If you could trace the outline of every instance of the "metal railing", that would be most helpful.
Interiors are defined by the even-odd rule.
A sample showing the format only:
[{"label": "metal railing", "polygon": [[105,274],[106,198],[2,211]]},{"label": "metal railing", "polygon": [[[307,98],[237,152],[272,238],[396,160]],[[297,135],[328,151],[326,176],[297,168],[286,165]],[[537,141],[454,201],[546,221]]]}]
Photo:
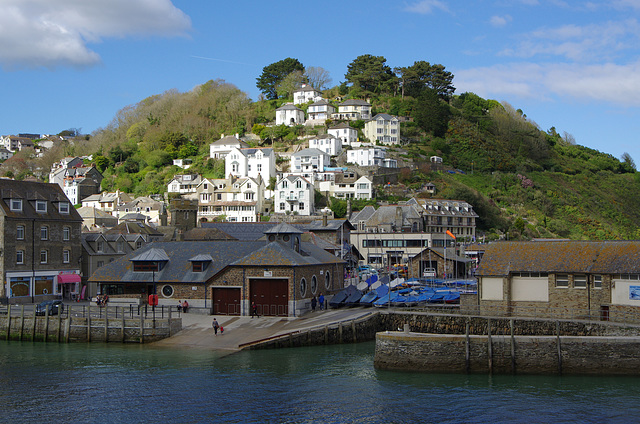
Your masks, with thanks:
[{"label": "metal railing", "polygon": [[[154,308],[148,305],[100,306],[85,304],[81,305],[71,304],[64,304],[61,314],[62,318],[72,317],[81,318],[96,318],[100,319],[106,317],[110,319],[127,318],[163,319],[168,318],[177,318],[181,317],[182,312],[178,310],[176,306],[161,305]],[[0,306],[0,315],[7,315],[10,308],[12,317],[17,317],[23,314],[26,316],[33,316],[35,312],[36,304],[26,304],[24,305],[4,305]],[[50,317],[57,317],[58,313],[54,310]],[[36,315],[44,316],[45,314],[40,313]]]}]

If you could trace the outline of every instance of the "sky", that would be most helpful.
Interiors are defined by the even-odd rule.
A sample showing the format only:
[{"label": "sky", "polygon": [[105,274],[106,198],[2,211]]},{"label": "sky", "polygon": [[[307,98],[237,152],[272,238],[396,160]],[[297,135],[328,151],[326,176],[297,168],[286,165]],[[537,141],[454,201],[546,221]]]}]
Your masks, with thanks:
[{"label": "sky", "polygon": [[580,144],[620,158],[626,151],[640,167],[640,144],[636,141],[640,126],[640,0],[565,1],[561,0],[366,0],[307,2],[287,1],[147,0],[0,0],[0,135],[24,133],[54,134],[69,128],[78,128],[86,134],[108,126],[120,109],[173,88],[183,93],[210,80],[221,79],[236,86],[256,101],[260,95],[255,83],[265,66],[288,57],[329,71],[334,86],[343,81],[348,65],[361,54],[384,56],[389,67],[408,66],[420,60],[442,65],[453,74],[456,93],[473,92],[482,97],[508,103],[521,110],[544,131],[554,127],[561,134],[568,133]]}]

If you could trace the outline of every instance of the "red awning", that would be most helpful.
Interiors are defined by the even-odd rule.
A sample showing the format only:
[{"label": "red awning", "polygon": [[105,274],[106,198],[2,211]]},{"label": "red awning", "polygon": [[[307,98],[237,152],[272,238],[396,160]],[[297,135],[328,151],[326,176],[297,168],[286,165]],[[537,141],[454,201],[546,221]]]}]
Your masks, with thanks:
[{"label": "red awning", "polygon": [[61,274],[59,275],[58,276],[58,284],[65,283],[73,283],[80,282],[82,277],[78,274]]}]

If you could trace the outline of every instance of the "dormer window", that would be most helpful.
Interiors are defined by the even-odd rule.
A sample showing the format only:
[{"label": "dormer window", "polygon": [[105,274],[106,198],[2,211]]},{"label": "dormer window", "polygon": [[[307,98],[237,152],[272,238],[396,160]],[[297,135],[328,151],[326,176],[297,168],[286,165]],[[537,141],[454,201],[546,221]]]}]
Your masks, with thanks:
[{"label": "dormer window", "polygon": [[16,212],[22,212],[22,199],[11,199],[10,202],[10,210]]},{"label": "dormer window", "polygon": [[36,212],[39,213],[46,213],[47,211],[47,202],[42,200],[36,200]]},{"label": "dormer window", "polygon": [[61,214],[69,214],[70,212],[69,202],[60,202],[58,206],[60,215]]},{"label": "dormer window", "polygon": [[136,272],[151,272],[155,271],[155,272],[159,271],[159,263],[156,261],[134,261],[133,266],[133,271]]}]

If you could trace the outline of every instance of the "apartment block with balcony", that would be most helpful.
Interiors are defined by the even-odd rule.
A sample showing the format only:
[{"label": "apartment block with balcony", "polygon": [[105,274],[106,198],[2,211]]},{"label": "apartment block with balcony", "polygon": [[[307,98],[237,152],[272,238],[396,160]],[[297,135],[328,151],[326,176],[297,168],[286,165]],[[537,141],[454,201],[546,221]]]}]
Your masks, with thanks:
[{"label": "apartment block with balcony", "polygon": [[198,200],[198,222],[211,222],[222,219],[229,222],[257,222],[259,213],[263,213],[265,186],[263,180],[246,177],[240,178],[232,176],[226,179],[204,179],[197,190]]},{"label": "apartment block with balcony", "polygon": [[314,185],[308,180],[302,176],[290,175],[277,181],[276,186],[274,200],[274,212],[282,214],[311,215],[315,212],[314,193],[315,195]]},{"label": "apartment block with balcony", "polygon": [[400,140],[400,124],[397,118],[388,114],[380,113],[365,123],[364,130],[365,137],[366,137],[372,142],[378,142],[387,145],[398,144]]}]

